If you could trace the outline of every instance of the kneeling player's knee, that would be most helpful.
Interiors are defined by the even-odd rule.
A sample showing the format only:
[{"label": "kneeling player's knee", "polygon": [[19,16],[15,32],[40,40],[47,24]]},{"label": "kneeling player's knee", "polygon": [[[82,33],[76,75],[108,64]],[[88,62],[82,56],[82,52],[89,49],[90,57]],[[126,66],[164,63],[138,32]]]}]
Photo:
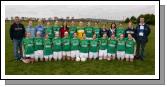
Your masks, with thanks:
[{"label": "kneeling player's knee", "polygon": [[81,58],[81,61],[86,61],[86,58]]},{"label": "kneeling player's knee", "polygon": [[99,60],[102,60],[103,58],[99,56]]},{"label": "kneeling player's knee", "polygon": [[78,57],[77,56],[76,61],[80,61],[80,58]]}]

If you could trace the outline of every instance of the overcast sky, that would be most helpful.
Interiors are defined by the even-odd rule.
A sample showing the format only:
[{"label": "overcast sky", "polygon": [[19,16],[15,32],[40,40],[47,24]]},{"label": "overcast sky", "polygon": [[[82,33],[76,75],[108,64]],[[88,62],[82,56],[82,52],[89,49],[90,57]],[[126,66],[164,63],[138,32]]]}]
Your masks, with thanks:
[{"label": "overcast sky", "polygon": [[136,17],[140,15],[140,14],[151,13],[155,14],[155,7],[152,5],[79,5],[56,5],[58,6],[52,5],[26,5],[7,5],[9,6],[5,6],[5,16],[8,17],[14,16],[39,17],[39,18],[44,17],[52,17],[54,16],[66,18],[64,17],[69,16],[73,16],[76,18],[96,18],[107,19],[122,20],[122,19],[127,17],[136,16]]}]

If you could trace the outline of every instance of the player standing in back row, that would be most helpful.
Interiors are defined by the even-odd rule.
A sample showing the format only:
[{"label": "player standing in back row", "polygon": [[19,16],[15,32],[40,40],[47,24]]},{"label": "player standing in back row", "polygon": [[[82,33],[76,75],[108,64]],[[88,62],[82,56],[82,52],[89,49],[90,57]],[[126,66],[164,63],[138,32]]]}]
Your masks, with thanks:
[{"label": "player standing in back row", "polygon": [[77,28],[77,36],[81,41],[83,39],[83,35],[85,31],[84,29],[83,22],[81,22],[80,20],[79,25]]},{"label": "player standing in back row", "polygon": [[70,38],[73,38],[74,33],[77,31],[77,26],[76,28],[75,23],[76,22],[72,21],[70,26],[69,29],[69,34]]},{"label": "player standing in back row", "polygon": [[54,36],[52,27],[49,21],[48,20],[47,25],[45,31],[45,33],[47,33],[49,37],[49,39],[52,39]]},{"label": "player standing in back row", "polygon": [[119,26],[116,30],[116,38],[120,38],[120,35],[123,35],[124,37],[125,33],[125,29],[124,28],[120,26],[120,28]]},{"label": "player standing in back row", "polygon": [[59,26],[59,21],[55,21],[55,24],[53,26],[53,30],[54,34],[57,32],[59,32],[60,35],[60,30],[61,26]]},{"label": "player standing in back row", "polygon": [[96,34],[96,38],[100,38],[100,27],[99,27],[97,22],[95,22],[93,29],[94,34]]},{"label": "player standing in back row", "polygon": [[93,27],[91,27],[91,23],[89,22],[88,22],[86,27],[85,28],[86,39],[88,40],[92,40],[93,34]]},{"label": "player standing in back row", "polygon": [[38,24],[35,28],[35,33],[40,32],[41,37],[44,37],[45,33],[44,31],[45,31],[42,20],[38,20]]}]

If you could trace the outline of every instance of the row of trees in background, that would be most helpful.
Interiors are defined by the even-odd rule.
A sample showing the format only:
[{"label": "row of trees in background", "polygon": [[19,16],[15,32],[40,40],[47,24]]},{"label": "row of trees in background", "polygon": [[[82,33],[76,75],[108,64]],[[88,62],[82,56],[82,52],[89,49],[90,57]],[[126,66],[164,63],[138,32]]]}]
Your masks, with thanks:
[{"label": "row of trees in background", "polygon": [[[71,21],[80,22],[78,21],[86,22],[90,21],[91,22],[100,22],[111,23],[112,22],[116,23],[123,22],[123,20],[118,20],[104,19],[90,18],[77,18],[77,19],[73,17],[68,17],[64,18],[56,17],[42,18],[28,17],[20,17],[21,22],[22,21],[26,21],[30,20],[34,21],[38,21],[39,19],[43,21],[41,22],[47,22],[48,21],[52,22],[57,20],[60,21],[68,21],[66,22]],[[7,18],[4,20],[9,21],[13,22],[15,17],[10,17],[12,18]]]},{"label": "row of trees in background", "polygon": [[[117,22],[124,23],[122,22],[128,23],[130,21],[135,24],[139,23],[139,21],[140,17],[144,17],[145,21],[145,23],[152,25],[155,25],[155,15],[153,14],[142,14],[140,15],[136,18],[135,16],[129,17],[131,18],[127,18],[124,20],[115,20],[101,19],[88,18],[84,18],[76,19],[73,17],[66,17],[65,19],[63,18],[59,18],[55,16],[55,17],[44,18],[40,19],[45,22],[46,21],[53,21],[57,20],[62,21],[72,21],[70,20],[77,21],[83,21],[84,22],[89,21],[102,22],[102,21],[107,23],[110,22],[114,22],[119,23]],[[31,20],[36,21],[40,18],[28,17],[21,17],[20,19],[23,21]],[[13,22],[14,18],[15,17],[11,17],[11,19],[6,18],[5,20],[7,21],[12,20]]]},{"label": "row of trees in background", "polygon": [[139,21],[140,17],[144,17],[145,21],[145,23],[152,25],[155,25],[155,15],[153,14],[142,14],[140,15],[136,18],[135,16],[129,17],[131,18],[126,18],[125,21],[125,23],[128,23],[130,21],[135,24],[138,23],[139,23]]}]

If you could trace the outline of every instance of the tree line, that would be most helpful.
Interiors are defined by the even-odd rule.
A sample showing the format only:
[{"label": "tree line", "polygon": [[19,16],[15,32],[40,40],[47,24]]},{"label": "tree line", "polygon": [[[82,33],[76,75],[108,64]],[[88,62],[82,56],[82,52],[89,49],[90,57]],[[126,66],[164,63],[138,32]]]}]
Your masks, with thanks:
[{"label": "tree line", "polygon": [[140,15],[136,18],[137,17],[133,16],[129,18],[127,17],[124,22],[127,23],[130,21],[135,24],[139,23],[139,21],[140,17],[144,17],[145,21],[145,23],[152,25],[155,25],[155,15],[153,14],[142,14]]}]

